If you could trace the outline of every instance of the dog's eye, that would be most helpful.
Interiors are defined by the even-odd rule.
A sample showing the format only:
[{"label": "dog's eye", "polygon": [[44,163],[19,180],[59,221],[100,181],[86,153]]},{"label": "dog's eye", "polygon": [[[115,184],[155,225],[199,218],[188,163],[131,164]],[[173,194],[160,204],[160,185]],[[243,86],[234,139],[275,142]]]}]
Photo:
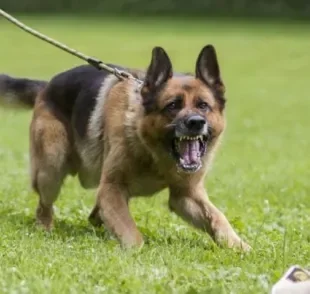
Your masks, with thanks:
[{"label": "dog's eye", "polygon": [[165,107],[169,110],[173,110],[176,109],[176,105],[177,106],[176,102],[172,102],[170,103]]},{"label": "dog's eye", "polygon": [[165,109],[169,111],[173,111],[180,108],[180,101],[175,101],[168,103],[165,108]]},{"label": "dog's eye", "polygon": [[197,107],[202,110],[207,111],[207,110],[211,110],[211,109],[208,103],[207,103],[203,101],[202,101],[198,103]]},{"label": "dog's eye", "polygon": [[178,95],[172,100],[170,100],[170,102],[166,104],[163,110],[165,111],[172,112],[176,112],[176,111],[181,109],[183,104],[183,97],[182,95]]}]

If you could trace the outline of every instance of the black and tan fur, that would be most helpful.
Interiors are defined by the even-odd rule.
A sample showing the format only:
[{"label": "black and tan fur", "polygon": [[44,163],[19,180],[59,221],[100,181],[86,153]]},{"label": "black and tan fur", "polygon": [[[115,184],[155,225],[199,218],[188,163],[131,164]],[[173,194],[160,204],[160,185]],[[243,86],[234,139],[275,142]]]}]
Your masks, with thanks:
[{"label": "black and tan fur", "polygon": [[114,76],[86,65],[71,69],[55,76],[50,82],[15,79],[4,75],[0,76],[0,96],[14,98],[34,107],[30,131],[30,150],[32,186],[40,198],[36,214],[38,223],[48,230],[53,226],[53,204],[56,200],[64,180],[69,175],[77,175],[83,188],[97,188],[97,201],[88,219],[95,225],[104,224],[119,240],[123,246],[139,246],[143,244],[143,239],[129,211],[128,203],[131,198],[137,196],[149,196],[169,187],[169,208],[194,226],[208,233],[217,244],[249,250],[249,246],[238,237],[226,218],[209,200],[204,185],[204,179],[225,128],[225,107],[224,88],[214,47],[209,45],[202,49],[197,59],[194,75],[178,74],[173,73],[171,62],[166,52],[158,46],[153,49],[151,62],[146,72],[131,70],[134,75],[144,80],[142,87],[130,80],[120,81]]}]

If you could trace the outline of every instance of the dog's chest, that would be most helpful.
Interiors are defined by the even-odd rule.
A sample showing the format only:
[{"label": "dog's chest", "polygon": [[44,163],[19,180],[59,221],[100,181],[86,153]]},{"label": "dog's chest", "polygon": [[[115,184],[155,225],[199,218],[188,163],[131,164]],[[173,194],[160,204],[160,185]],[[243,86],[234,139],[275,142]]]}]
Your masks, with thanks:
[{"label": "dog's chest", "polygon": [[166,188],[166,183],[163,177],[158,174],[152,167],[149,167],[149,169],[133,170],[128,180],[128,188],[130,195],[130,197],[145,196],[151,196],[156,193]]},{"label": "dog's chest", "polygon": [[166,187],[166,185],[164,181],[160,179],[155,179],[151,177],[149,177],[143,176],[138,179],[134,179],[129,183],[129,187],[130,197],[147,196],[151,196],[156,193],[161,191],[162,190]]}]

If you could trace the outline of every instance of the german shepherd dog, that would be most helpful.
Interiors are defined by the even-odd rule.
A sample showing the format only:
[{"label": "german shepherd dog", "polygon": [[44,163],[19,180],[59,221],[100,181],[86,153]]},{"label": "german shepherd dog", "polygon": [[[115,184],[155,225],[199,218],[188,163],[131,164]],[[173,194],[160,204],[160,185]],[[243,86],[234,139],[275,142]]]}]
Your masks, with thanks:
[{"label": "german shepherd dog", "polygon": [[121,80],[105,71],[100,71],[89,65],[82,65],[58,74],[48,82],[35,80],[15,78],[5,75],[0,75],[0,96],[34,107],[30,130],[30,155],[32,188],[40,196],[36,213],[37,222],[47,230],[52,229],[53,219],[53,204],[57,198],[66,175],[77,175],[83,188],[97,188],[96,203],[89,217],[91,223],[98,226],[103,224],[119,241],[125,247],[142,246],[143,239],[130,213],[128,203],[133,196],[149,196],[167,188],[169,189],[169,208],[192,225],[208,233],[218,245],[248,251],[251,247],[241,240],[224,215],[209,201],[204,185],[204,179],[225,127],[225,89],[221,77],[215,48],[211,45],[206,45],[201,51],[196,61],[195,74],[181,74],[173,73],[172,64],[165,50],[160,47],[153,47],[151,61],[146,71],[126,69],[134,76],[143,80],[142,86],[132,80]]}]

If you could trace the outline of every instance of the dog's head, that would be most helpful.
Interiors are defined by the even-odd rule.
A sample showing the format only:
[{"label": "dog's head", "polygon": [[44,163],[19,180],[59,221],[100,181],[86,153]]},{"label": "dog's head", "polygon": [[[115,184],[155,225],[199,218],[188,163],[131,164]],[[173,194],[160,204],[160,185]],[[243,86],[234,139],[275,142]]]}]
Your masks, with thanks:
[{"label": "dog's head", "polygon": [[144,83],[141,92],[144,109],[144,115],[141,125],[141,137],[148,146],[155,153],[158,158],[167,158],[167,155],[174,160],[178,168],[186,172],[196,172],[202,167],[204,158],[208,152],[208,148],[212,145],[223,131],[225,122],[223,112],[225,104],[224,93],[224,86],[221,77],[215,49],[211,44],[203,48],[197,58],[195,70],[195,75],[173,75],[172,65],[170,59],[164,49],[157,47],[153,48],[151,62],[147,70]]}]

